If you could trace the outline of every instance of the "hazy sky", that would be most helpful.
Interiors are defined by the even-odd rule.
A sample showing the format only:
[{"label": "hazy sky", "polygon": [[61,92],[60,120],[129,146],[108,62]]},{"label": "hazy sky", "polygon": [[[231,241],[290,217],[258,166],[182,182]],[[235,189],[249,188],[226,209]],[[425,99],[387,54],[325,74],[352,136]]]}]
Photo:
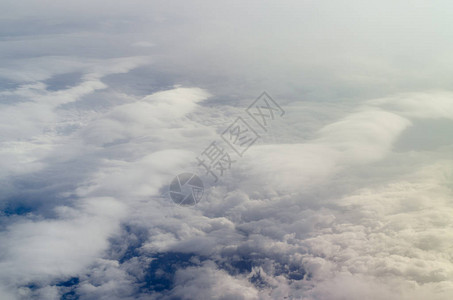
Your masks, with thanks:
[{"label": "hazy sky", "polygon": [[[3,1],[0,5],[0,299],[324,299],[447,300],[453,298],[453,94],[451,87],[453,52],[453,3],[449,1],[281,1],[29,1]],[[178,206],[167,196],[168,185],[178,173],[194,171],[198,157],[214,140],[227,149],[220,134],[239,117],[254,125],[245,110],[265,90],[286,112],[272,122],[267,131],[254,127],[260,137],[242,157],[230,150],[234,162],[216,184],[204,178],[204,198],[195,206]]]}]

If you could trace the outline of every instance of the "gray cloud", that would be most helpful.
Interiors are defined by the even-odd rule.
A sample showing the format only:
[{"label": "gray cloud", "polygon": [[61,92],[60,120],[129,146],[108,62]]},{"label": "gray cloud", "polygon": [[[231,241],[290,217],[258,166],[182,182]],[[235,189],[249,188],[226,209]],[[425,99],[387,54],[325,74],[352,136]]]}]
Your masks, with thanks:
[{"label": "gray cloud", "polygon": [[[350,0],[333,3],[288,1],[284,4],[270,1],[231,2],[81,1],[70,3],[7,1],[1,14],[0,103],[0,299],[255,299],[450,299],[453,292],[452,237],[452,137],[448,134],[453,114],[450,74],[451,49],[449,7],[447,1],[373,4]],[[198,170],[195,158],[239,115],[254,125],[243,110],[265,89],[287,110],[242,158],[236,156],[232,168],[215,184],[205,179],[205,199],[193,207],[179,207],[163,195],[168,184],[177,173]]]}]

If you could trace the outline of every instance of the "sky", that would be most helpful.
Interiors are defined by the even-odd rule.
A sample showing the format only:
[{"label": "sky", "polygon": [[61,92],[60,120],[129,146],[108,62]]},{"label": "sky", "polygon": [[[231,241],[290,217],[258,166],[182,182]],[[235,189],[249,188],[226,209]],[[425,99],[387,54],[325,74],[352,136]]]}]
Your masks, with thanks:
[{"label": "sky", "polygon": [[[453,298],[453,94],[451,87],[453,52],[453,3],[449,1],[392,1],[366,2],[355,0],[323,1],[203,1],[85,0],[68,2],[3,0],[0,4],[0,299],[234,299],[375,300],[448,300]],[[194,205],[179,205],[171,200],[169,184],[182,173],[197,174],[203,183],[203,197]],[[231,163],[216,180],[198,161],[213,144],[221,148]],[[227,143],[235,123],[244,121],[257,140],[238,155]],[[275,113],[262,128],[250,112],[264,91],[269,97]]]}]

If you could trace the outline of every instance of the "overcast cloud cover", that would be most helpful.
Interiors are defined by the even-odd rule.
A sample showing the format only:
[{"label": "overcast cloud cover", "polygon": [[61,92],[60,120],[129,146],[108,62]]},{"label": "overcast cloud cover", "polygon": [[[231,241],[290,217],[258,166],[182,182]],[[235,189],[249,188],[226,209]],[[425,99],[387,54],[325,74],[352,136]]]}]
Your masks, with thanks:
[{"label": "overcast cloud cover", "polygon": [[[449,1],[219,1],[5,1],[0,2],[0,299],[278,299],[333,300],[370,299],[451,300],[453,294],[453,3]],[[253,123],[244,110],[264,89],[286,110],[242,157],[230,153],[236,162],[217,183],[205,181],[205,197],[195,206],[177,206],[164,193],[175,174],[194,171],[195,158],[239,116]]]}]

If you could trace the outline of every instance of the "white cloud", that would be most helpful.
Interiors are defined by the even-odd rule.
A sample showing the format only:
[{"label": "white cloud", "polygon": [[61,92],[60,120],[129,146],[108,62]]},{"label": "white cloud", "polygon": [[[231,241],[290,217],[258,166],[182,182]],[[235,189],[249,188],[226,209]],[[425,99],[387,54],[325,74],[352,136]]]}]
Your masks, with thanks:
[{"label": "white cloud", "polygon": [[[0,299],[56,299],[73,294],[81,299],[329,299],[450,299],[453,294],[451,245],[452,235],[452,140],[445,134],[451,123],[440,123],[442,144],[425,140],[418,128],[429,134],[433,123],[453,119],[450,68],[452,41],[448,38],[451,26],[450,3],[391,3],[387,1],[372,5],[353,0],[331,3],[290,1],[285,5],[263,1],[217,3],[88,1],[61,4],[30,1],[19,4],[10,1],[0,14],[9,14],[1,23],[0,115]],[[161,195],[172,178],[179,173],[192,170],[196,156],[223,131],[263,89],[267,89],[288,112],[248,151],[216,185],[206,182],[205,199],[195,207],[179,207]],[[429,142],[431,147],[414,147]],[[416,143],[405,140],[410,134]]]},{"label": "white cloud", "polygon": [[176,297],[180,299],[191,299],[195,298],[202,299],[220,299],[224,300],[231,299],[241,299],[246,300],[259,299],[257,290],[244,278],[241,279],[230,276],[224,271],[217,269],[215,264],[211,262],[206,262],[200,267],[192,267],[177,271],[175,276],[176,286],[172,291],[169,297],[169,299]]},{"label": "white cloud", "polygon": [[51,220],[24,220],[11,224],[6,231],[1,234],[1,245],[2,259],[0,276],[2,281],[11,284],[27,286],[30,282],[46,284],[57,276],[65,277],[80,273],[97,257],[108,248],[107,238],[118,230],[119,221],[126,213],[126,206],[111,198],[93,198],[81,200],[77,208],[57,207],[58,218]]}]

